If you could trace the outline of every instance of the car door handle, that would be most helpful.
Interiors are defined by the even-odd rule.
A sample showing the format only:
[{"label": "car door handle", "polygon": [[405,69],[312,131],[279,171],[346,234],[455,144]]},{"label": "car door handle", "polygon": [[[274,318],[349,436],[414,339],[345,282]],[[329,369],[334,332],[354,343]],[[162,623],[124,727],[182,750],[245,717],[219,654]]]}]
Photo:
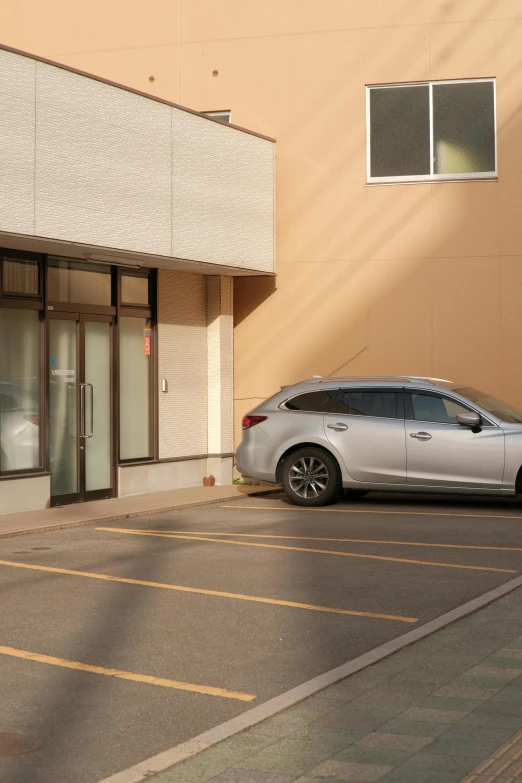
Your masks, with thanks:
[{"label": "car door handle", "polygon": [[344,431],[348,429],[348,425],[340,422],[339,423],[331,424],[327,425],[328,428],[338,431]]},{"label": "car door handle", "polygon": [[421,431],[422,432],[414,433],[410,433],[410,437],[415,438],[422,441],[426,441],[432,438],[432,437],[429,433]]}]

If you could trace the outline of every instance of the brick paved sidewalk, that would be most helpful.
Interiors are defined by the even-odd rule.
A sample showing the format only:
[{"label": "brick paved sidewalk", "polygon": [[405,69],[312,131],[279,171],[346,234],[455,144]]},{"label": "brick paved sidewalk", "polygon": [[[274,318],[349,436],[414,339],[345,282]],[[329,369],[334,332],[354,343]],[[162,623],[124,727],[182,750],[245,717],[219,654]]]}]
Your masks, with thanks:
[{"label": "brick paved sidewalk", "polygon": [[244,732],[222,742],[153,778],[155,783],[336,783],[349,781],[353,783],[465,783],[508,783],[522,778],[522,587],[495,603],[335,685]]}]

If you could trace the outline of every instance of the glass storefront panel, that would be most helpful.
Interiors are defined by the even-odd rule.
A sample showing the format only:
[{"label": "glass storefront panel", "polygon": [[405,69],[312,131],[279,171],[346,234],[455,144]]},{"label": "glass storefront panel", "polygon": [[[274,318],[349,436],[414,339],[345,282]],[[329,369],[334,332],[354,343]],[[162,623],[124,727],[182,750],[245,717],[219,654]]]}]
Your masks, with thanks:
[{"label": "glass storefront panel", "polygon": [[85,381],[84,402],[85,434],[89,436],[85,440],[85,491],[110,488],[111,482],[111,324],[102,322],[85,322]]},{"label": "glass storefront panel", "polygon": [[49,325],[50,380],[49,384],[50,402],[50,451],[51,473],[51,492],[52,496],[72,494],[78,492],[78,463],[77,452],[78,430],[78,390],[77,367],[77,322],[73,320],[50,320]]},{"label": "glass storefront panel", "polygon": [[41,324],[37,310],[0,309],[0,472],[24,470],[28,470],[40,467],[40,367],[41,345]]},{"label": "glass storefront panel", "polygon": [[5,294],[15,294],[25,296],[38,296],[40,292],[39,287],[39,262],[36,260],[4,257],[2,264],[2,289]]},{"label": "glass storefront panel", "polygon": [[150,319],[127,317],[121,317],[119,324],[120,362],[120,460],[150,458],[151,404],[150,394],[151,380],[151,352]]},{"label": "glass storefront panel", "polygon": [[88,263],[55,257],[48,260],[48,294],[50,302],[89,304],[103,306],[111,306],[112,297],[111,276],[111,267],[107,265]]},{"label": "glass storefront panel", "polygon": [[121,300],[124,304],[149,306],[149,277],[130,275],[121,275]]}]

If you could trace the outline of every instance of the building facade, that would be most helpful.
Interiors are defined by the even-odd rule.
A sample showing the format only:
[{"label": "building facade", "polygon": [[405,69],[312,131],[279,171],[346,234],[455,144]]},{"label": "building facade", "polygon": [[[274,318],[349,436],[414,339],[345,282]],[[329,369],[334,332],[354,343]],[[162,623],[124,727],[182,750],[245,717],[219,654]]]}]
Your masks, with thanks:
[{"label": "building facade", "polygon": [[156,0],[146,8],[134,0],[115,0],[110,5],[94,0],[79,9],[60,0],[8,0],[0,10],[0,28],[6,42],[203,111],[231,111],[231,121],[277,139],[277,278],[240,277],[234,281],[235,355],[235,432],[243,413],[284,385],[315,374],[417,374],[460,380],[522,405],[522,367],[518,359],[522,333],[522,223],[520,215],[522,92],[522,5],[520,0],[289,0]]},{"label": "building facade", "polygon": [[35,57],[0,48],[0,446],[0,512],[5,513],[200,484],[211,473],[220,484],[232,482],[233,432],[233,368],[232,277],[274,274],[274,145],[271,140]]}]

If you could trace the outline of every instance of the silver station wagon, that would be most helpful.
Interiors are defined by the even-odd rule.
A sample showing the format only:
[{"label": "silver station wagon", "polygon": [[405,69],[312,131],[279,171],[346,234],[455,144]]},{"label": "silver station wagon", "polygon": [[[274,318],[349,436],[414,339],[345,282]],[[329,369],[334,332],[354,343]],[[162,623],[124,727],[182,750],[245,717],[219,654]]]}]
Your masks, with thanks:
[{"label": "silver station wagon", "polygon": [[360,497],[373,490],[511,496],[522,492],[522,411],[473,388],[439,379],[410,377],[315,377],[283,389],[242,418],[243,438],[236,455],[236,465],[243,476],[282,484],[289,500],[301,506],[321,506],[332,502],[343,490],[347,496]]}]

